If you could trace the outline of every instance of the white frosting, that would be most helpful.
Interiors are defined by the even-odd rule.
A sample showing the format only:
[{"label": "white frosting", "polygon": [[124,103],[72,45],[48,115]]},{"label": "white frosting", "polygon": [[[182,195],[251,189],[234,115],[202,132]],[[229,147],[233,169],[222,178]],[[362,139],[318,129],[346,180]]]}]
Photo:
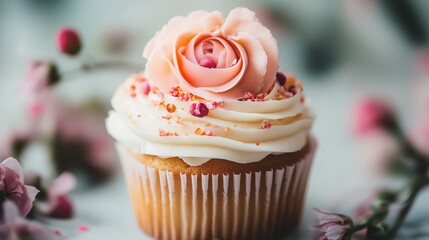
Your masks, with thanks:
[{"label": "white frosting", "polygon": [[[278,154],[298,151],[305,146],[314,117],[305,101],[301,101],[303,93],[299,91],[296,95],[290,98],[281,100],[272,100],[274,94],[269,94],[263,102],[228,100],[221,106],[209,111],[209,115],[201,118],[189,114],[189,107],[192,101],[182,102],[167,93],[164,98],[166,104],[170,103],[176,105],[176,111],[169,114],[164,105],[153,104],[161,99],[152,92],[147,96],[137,92],[137,97],[131,97],[128,91],[131,80],[127,80],[116,92],[112,100],[114,110],[110,111],[106,123],[108,132],[118,141],[137,154],[145,154],[156,155],[163,158],[178,157],[182,159],[189,165],[193,166],[200,165],[213,158],[230,160],[239,163],[247,163],[259,161],[271,154]],[[198,127],[203,131],[209,130],[212,136],[204,136],[194,133]],[[267,119],[273,126],[263,129],[261,123]],[[178,136],[160,136],[160,130],[173,133]],[[277,83],[272,92],[276,92],[278,87]]]}]

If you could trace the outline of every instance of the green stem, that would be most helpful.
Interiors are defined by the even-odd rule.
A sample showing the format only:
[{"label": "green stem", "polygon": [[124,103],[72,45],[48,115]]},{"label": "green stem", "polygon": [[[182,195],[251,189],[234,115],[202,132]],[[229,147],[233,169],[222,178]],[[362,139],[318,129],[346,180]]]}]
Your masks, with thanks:
[{"label": "green stem", "polygon": [[395,222],[387,233],[383,239],[390,239],[394,237],[405,220],[413,204],[417,197],[419,192],[429,183],[429,179],[425,178],[417,178],[414,182],[412,186],[411,192],[405,203],[403,207],[400,211],[398,216]]},{"label": "green stem", "polygon": [[61,76],[64,77],[89,71],[91,71],[103,69],[113,69],[111,68],[120,69],[126,69],[130,70],[134,72],[140,71],[144,68],[143,67],[139,65],[133,63],[121,61],[108,61],[104,62],[97,62],[89,64],[82,64],[82,65],[75,69],[69,70],[61,73]]}]

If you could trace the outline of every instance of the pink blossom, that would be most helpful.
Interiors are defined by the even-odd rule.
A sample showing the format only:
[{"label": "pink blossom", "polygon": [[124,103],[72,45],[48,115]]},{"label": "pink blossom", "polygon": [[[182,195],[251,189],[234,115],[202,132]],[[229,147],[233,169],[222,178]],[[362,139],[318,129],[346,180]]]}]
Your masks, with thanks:
[{"label": "pink blossom", "polygon": [[81,48],[81,43],[79,35],[77,31],[73,29],[69,28],[62,28],[58,30],[57,35],[57,47],[60,52],[70,55],[74,55],[78,54]]},{"label": "pink blossom", "polygon": [[319,239],[322,240],[340,240],[344,238],[350,228],[353,227],[353,223],[349,217],[343,215],[325,212],[321,211],[318,209],[314,209],[314,220],[313,229],[319,231],[321,235]]},{"label": "pink blossom", "polygon": [[[6,200],[12,201],[18,207],[20,211],[23,216],[27,215],[30,211],[33,205],[34,200],[36,195],[39,191],[35,188],[31,186],[24,185],[24,179],[22,169],[20,165],[17,160],[12,158],[8,158],[0,164],[0,203],[2,203]],[[4,216],[2,212],[0,212],[0,216]]]},{"label": "pink blossom", "polygon": [[411,142],[415,147],[417,150],[426,155],[429,156],[429,105],[428,103],[427,108],[427,109],[422,115],[416,124],[415,123],[410,131],[409,136]]},{"label": "pink blossom", "polygon": [[398,140],[389,134],[383,131],[374,131],[366,135],[365,140],[366,141],[362,141],[362,156],[361,161],[364,166],[368,171],[370,173],[378,175],[386,173],[390,168],[394,162],[401,153],[401,148]]},{"label": "pink blossom", "polygon": [[52,63],[48,61],[35,60],[29,63],[26,74],[26,79],[23,86],[23,93],[27,103],[27,107],[29,114],[32,118],[37,119],[41,117],[46,106],[45,106],[52,86],[60,81],[60,76],[57,67]]},{"label": "pink blossom", "polygon": [[73,206],[67,194],[70,191],[74,188],[76,184],[76,180],[74,176],[70,173],[64,172],[48,187],[47,192],[47,196],[45,201],[36,202],[36,206],[39,213],[45,216],[53,218],[66,219],[70,219],[73,215]]},{"label": "pink blossom", "polygon": [[368,133],[382,128],[383,121],[393,117],[393,111],[389,103],[383,100],[374,98],[368,98],[358,103],[357,107],[355,109],[354,119],[353,126],[354,129],[357,134],[364,135]]},{"label": "pink blossom", "polygon": [[60,172],[67,171],[74,171],[77,167],[81,167],[81,169],[88,172],[90,178],[94,180],[102,180],[112,175],[117,169],[118,164],[114,147],[114,143],[112,139],[107,133],[103,124],[105,116],[96,110],[78,106],[74,106],[65,103],[57,102],[57,106],[55,106],[55,139],[53,147],[54,149],[54,160],[57,161],[57,167]]},{"label": "pink blossom", "polygon": [[10,201],[5,201],[2,205],[2,210],[4,214],[4,218],[3,222],[0,226],[0,239],[6,239],[4,240],[13,239],[21,239],[44,240],[51,240],[56,239],[54,233],[42,225],[38,223],[27,220],[20,215],[18,207],[14,203]]}]

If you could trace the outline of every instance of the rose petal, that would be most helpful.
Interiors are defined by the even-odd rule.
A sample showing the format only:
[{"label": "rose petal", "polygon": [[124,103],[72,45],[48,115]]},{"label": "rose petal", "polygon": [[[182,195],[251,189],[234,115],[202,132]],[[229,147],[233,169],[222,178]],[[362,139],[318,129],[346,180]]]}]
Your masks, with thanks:
[{"label": "rose petal", "polygon": [[[277,71],[278,67],[278,59],[279,59],[277,42],[272,35],[269,29],[267,28],[258,21],[255,15],[255,13],[245,8],[236,8],[231,10],[224,23],[221,28],[224,35],[233,37],[236,35],[243,35],[243,33],[247,33],[251,36],[255,37],[262,46],[267,56],[266,74],[264,76],[263,84],[262,88],[259,92],[265,92],[269,90],[275,80],[275,75]],[[244,47],[248,50],[252,49]]]},{"label": "rose petal", "polygon": [[76,179],[74,175],[70,173],[66,172],[64,172],[55,180],[49,188],[49,193],[50,197],[54,197],[62,195],[64,195],[70,191],[75,187],[76,183]]},{"label": "rose petal", "polygon": [[32,203],[34,201],[36,196],[40,191],[36,188],[32,186],[23,185],[25,186],[23,187],[25,187],[29,198]]},{"label": "rose petal", "polygon": [[22,183],[24,183],[24,178],[22,168],[18,161],[16,159],[9,157],[1,163],[4,166],[10,169],[15,172],[19,175],[19,181]]}]

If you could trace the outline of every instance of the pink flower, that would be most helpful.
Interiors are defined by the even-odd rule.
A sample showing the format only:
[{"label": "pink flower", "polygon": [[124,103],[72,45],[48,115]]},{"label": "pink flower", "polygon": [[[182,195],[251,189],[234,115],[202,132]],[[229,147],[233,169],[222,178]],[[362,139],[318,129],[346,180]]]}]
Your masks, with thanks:
[{"label": "pink flower", "polygon": [[255,95],[267,92],[274,83],[278,66],[278,51],[276,42],[269,30],[260,23],[253,12],[245,8],[234,8],[229,14],[225,20],[220,12],[215,12],[196,11],[191,13],[186,17],[176,17],[170,20],[149,42],[145,47],[143,55],[147,60],[146,70],[152,84],[166,93],[173,88],[179,86],[186,91],[210,100],[225,99],[236,99],[243,96],[246,91]]},{"label": "pink flower", "polygon": [[314,221],[313,228],[321,233],[320,240],[340,240],[344,238],[350,228],[354,226],[350,218],[346,216],[332,213],[324,212],[314,208]]},{"label": "pink flower", "polygon": [[401,153],[401,148],[399,143],[397,139],[392,136],[392,135],[382,131],[375,131],[368,134],[362,142],[362,156],[361,161],[364,165],[369,171],[368,172],[372,173],[377,175],[387,173],[391,168],[393,164]]},{"label": "pink flower", "polygon": [[363,135],[376,130],[383,128],[384,122],[390,118],[393,118],[393,111],[388,103],[380,99],[370,98],[359,102],[355,110],[353,127],[356,133]]},{"label": "pink flower", "polygon": [[62,28],[58,30],[57,35],[57,47],[60,52],[70,55],[74,55],[78,54],[81,48],[81,43],[79,35],[74,29],[68,28]]},{"label": "pink flower", "polygon": [[52,86],[58,83],[60,79],[60,76],[57,68],[52,62],[46,61],[35,60],[30,63],[27,69],[26,76],[26,80],[23,87],[24,92],[23,93],[25,98],[27,102],[27,106],[30,116],[36,119],[40,118],[44,110],[47,97],[49,94]]},{"label": "pink flower", "polygon": [[21,239],[44,240],[51,240],[56,239],[54,233],[42,225],[38,223],[27,220],[20,215],[18,207],[14,203],[10,201],[5,201],[2,205],[2,211],[4,214],[4,218],[3,222],[0,226],[0,239],[6,239],[4,240],[13,239]]},{"label": "pink flower", "polygon": [[27,69],[26,74],[26,87],[29,88],[35,92],[39,92],[43,91],[53,85],[57,83],[60,79],[59,73],[57,68],[55,64],[51,62],[47,61],[39,60],[35,60],[30,62]]},{"label": "pink flower", "polygon": [[99,111],[80,106],[73,106],[69,104],[57,102],[57,106],[55,106],[55,136],[53,144],[53,157],[59,172],[70,171],[74,171],[79,168],[87,173],[89,178],[96,181],[104,180],[111,176],[117,169],[117,159],[113,140],[107,133],[103,124],[105,116],[103,114],[104,110]]},{"label": "pink flower", "polygon": [[73,206],[67,194],[69,192],[75,187],[76,181],[75,177],[70,173],[65,172],[60,175],[49,187],[46,192],[46,197],[45,201],[37,202],[36,205],[38,212],[43,215],[48,217],[62,219],[70,219],[73,215]]},{"label": "pink flower", "polygon": [[429,105],[428,103],[427,108],[427,109],[422,115],[416,124],[414,124],[409,134],[409,137],[411,142],[417,150],[426,155],[429,156]]},{"label": "pink flower", "polygon": [[[0,164],[0,205],[6,200],[12,201],[18,207],[20,211],[23,216],[27,215],[30,211],[33,205],[33,202],[38,191],[37,189],[31,186],[24,185],[24,181],[22,169],[20,165],[17,160],[12,158],[8,158]],[[0,216],[3,216],[3,212],[0,212]]]}]

